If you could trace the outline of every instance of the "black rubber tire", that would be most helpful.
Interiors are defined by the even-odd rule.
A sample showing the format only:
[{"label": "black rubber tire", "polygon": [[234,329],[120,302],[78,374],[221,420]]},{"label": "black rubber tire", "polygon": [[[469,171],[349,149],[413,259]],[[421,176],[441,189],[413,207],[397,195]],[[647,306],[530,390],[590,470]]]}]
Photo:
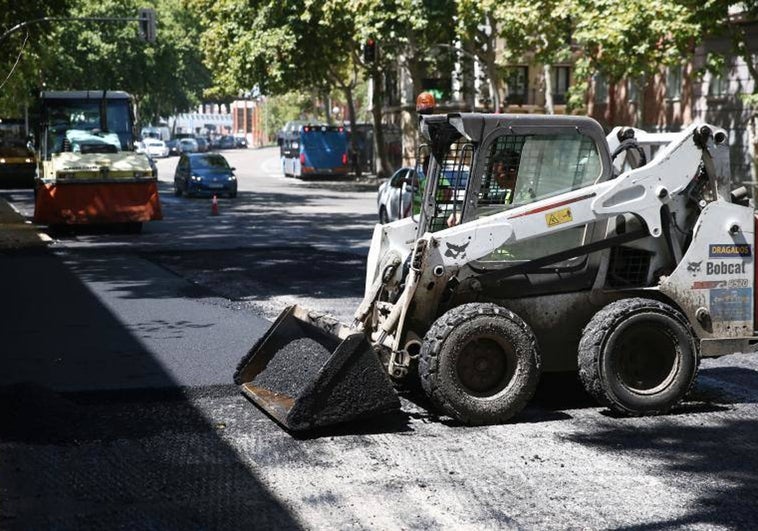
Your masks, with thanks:
[{"label": "black rubber tire", "polygon": [[[466,424],[475,425],[503,423],[519,413],[533,396],[540,377],[541,362],[535,337],[530,327],[513,312],[492,303],[468,303],[450,310],[435,321],[424,338],[419,361],[419,372],[422,387],[434,405],[444,413]],[[479,346],[476,352],[483,353],[479,358],[469,347],[475,340]],[[465,380],[483,387],[478,390],[467,384]]]},{"label": "black rubber tire", "polygon": [[230,199],[235,199],[237,196],[237,191],[235,191],[228,194]]},{"label": "black rubber tire", "polygon": [[180,197],[182,196],[182,192],[181,188],[174,184],[174,194],[176,197]]},{"label": "black rubber tire", "polygon": [[379,223],[382,224],[386,224],[390,222],[388,214],[385,205],[381,205],[379,211]]},{"label": "black rubber tire", "polygon": [[664,414],[680,402],[690,390],[696,378],[699,362],[698,341],[685,316],[671,305],[652,299],[630,298],[608,304],[593,317],[583,331],[578,350],[579,376],[586,390],[600,403],[618,413],[635,416]]}]

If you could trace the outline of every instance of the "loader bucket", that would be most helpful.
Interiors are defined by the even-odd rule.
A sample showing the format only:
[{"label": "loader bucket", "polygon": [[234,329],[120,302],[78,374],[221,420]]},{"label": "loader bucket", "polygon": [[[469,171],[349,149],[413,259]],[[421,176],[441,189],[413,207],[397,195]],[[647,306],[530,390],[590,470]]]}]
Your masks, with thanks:
[{"label": "loader bucket", "polygon": [[314,315],[299,306],[292,306],[285,309],[267,332],[240,362],[234,377],[235,383],[241,386],[242,393],[287,429],[291,431],[301,431],[378,414],[399,408],[399,400],[381,363],[362,332],[353,332],[335,321]]}]

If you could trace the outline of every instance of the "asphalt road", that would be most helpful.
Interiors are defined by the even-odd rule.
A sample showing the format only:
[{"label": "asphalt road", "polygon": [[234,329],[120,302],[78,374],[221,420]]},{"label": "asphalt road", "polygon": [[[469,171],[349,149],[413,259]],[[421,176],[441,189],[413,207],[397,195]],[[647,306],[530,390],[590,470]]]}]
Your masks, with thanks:
[{"label": "asphalt road", "polygon": [[[59,235],[49,250],[0,254],[4,306],[0,335],[0,529],[189,529],[242,528],[269,529],[503,529],[616,529],[750,529],[758,522],[758,356],[742,354],[703,362],[697,385],[687,401],[672,414],[653,418],[620,418],[597,406],[583,392],[574,375],[545,377],[532,404],[510,424],[470,429],[430,413],[422,396],[404,395],[400,412],[294,439],[243,398],[229,381],[237,361],[284,306],[295,301],[346,319],[362,294],[364,259],[375,217],[375,184],[292,181],[279,175],[275,149],[228,152],[230,162],[237,167],[241,193],[236,200],[221,199],[221,216],[211,217],[209,200],[172,197],[169,184],[176,158],[159,161],[165,220],[146,225],[142,236],[95,231]],[[3,192],[17,208],[30,214],[30,192]]]}]

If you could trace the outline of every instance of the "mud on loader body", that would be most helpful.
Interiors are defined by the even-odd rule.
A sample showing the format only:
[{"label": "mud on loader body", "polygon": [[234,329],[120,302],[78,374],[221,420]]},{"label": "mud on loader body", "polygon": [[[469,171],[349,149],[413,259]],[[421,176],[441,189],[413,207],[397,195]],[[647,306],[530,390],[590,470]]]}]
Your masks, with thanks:
[{"label": "mud on loader body", "polygon": [[755,216],[744,189],[731,191],[726,133],[702,124],[684,130],[648,162],[638,156],[631,130],[618,135],[613,159],[599,123],[584,117],[452,114],[424,116],[420,128],[429,156],[420,157],[426,177],[420,215],[375,227],[368,259],[365,296],[349,326],[297,307],[288,308],[240,363],[235,379],[245,394],[290,430],[301,430],[371,415],[399,406],[392,386],[415,377],[439,411],[471,425],[503,422],[518,414],[532,396],[542,371],[577,370],[589,394],[615,411],[636,416],[666,412],[683,398],[694,382],[700,358],[747,350],[758,341],[754,331],[754,250]]}]

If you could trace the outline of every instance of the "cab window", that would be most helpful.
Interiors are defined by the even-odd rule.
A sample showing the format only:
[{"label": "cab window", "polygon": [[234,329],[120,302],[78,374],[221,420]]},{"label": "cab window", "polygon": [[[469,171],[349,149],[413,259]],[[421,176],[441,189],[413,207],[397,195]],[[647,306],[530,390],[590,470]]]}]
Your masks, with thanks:
[{"label": "cab window", "polygon": [[[496,138],[486,150],[486,158],[478,192],[476,218],[483,217],[591,185],[601,178],[602,167],[597,147],[592,139],[572,130],[564,133],[519,135],[505,134]],[[502,261],[529,260],[582,245],[585,237],[586,225],[566,230],[546,234],[542,237],[519,243],[506,245],[487,256],[481,261]]]}]

